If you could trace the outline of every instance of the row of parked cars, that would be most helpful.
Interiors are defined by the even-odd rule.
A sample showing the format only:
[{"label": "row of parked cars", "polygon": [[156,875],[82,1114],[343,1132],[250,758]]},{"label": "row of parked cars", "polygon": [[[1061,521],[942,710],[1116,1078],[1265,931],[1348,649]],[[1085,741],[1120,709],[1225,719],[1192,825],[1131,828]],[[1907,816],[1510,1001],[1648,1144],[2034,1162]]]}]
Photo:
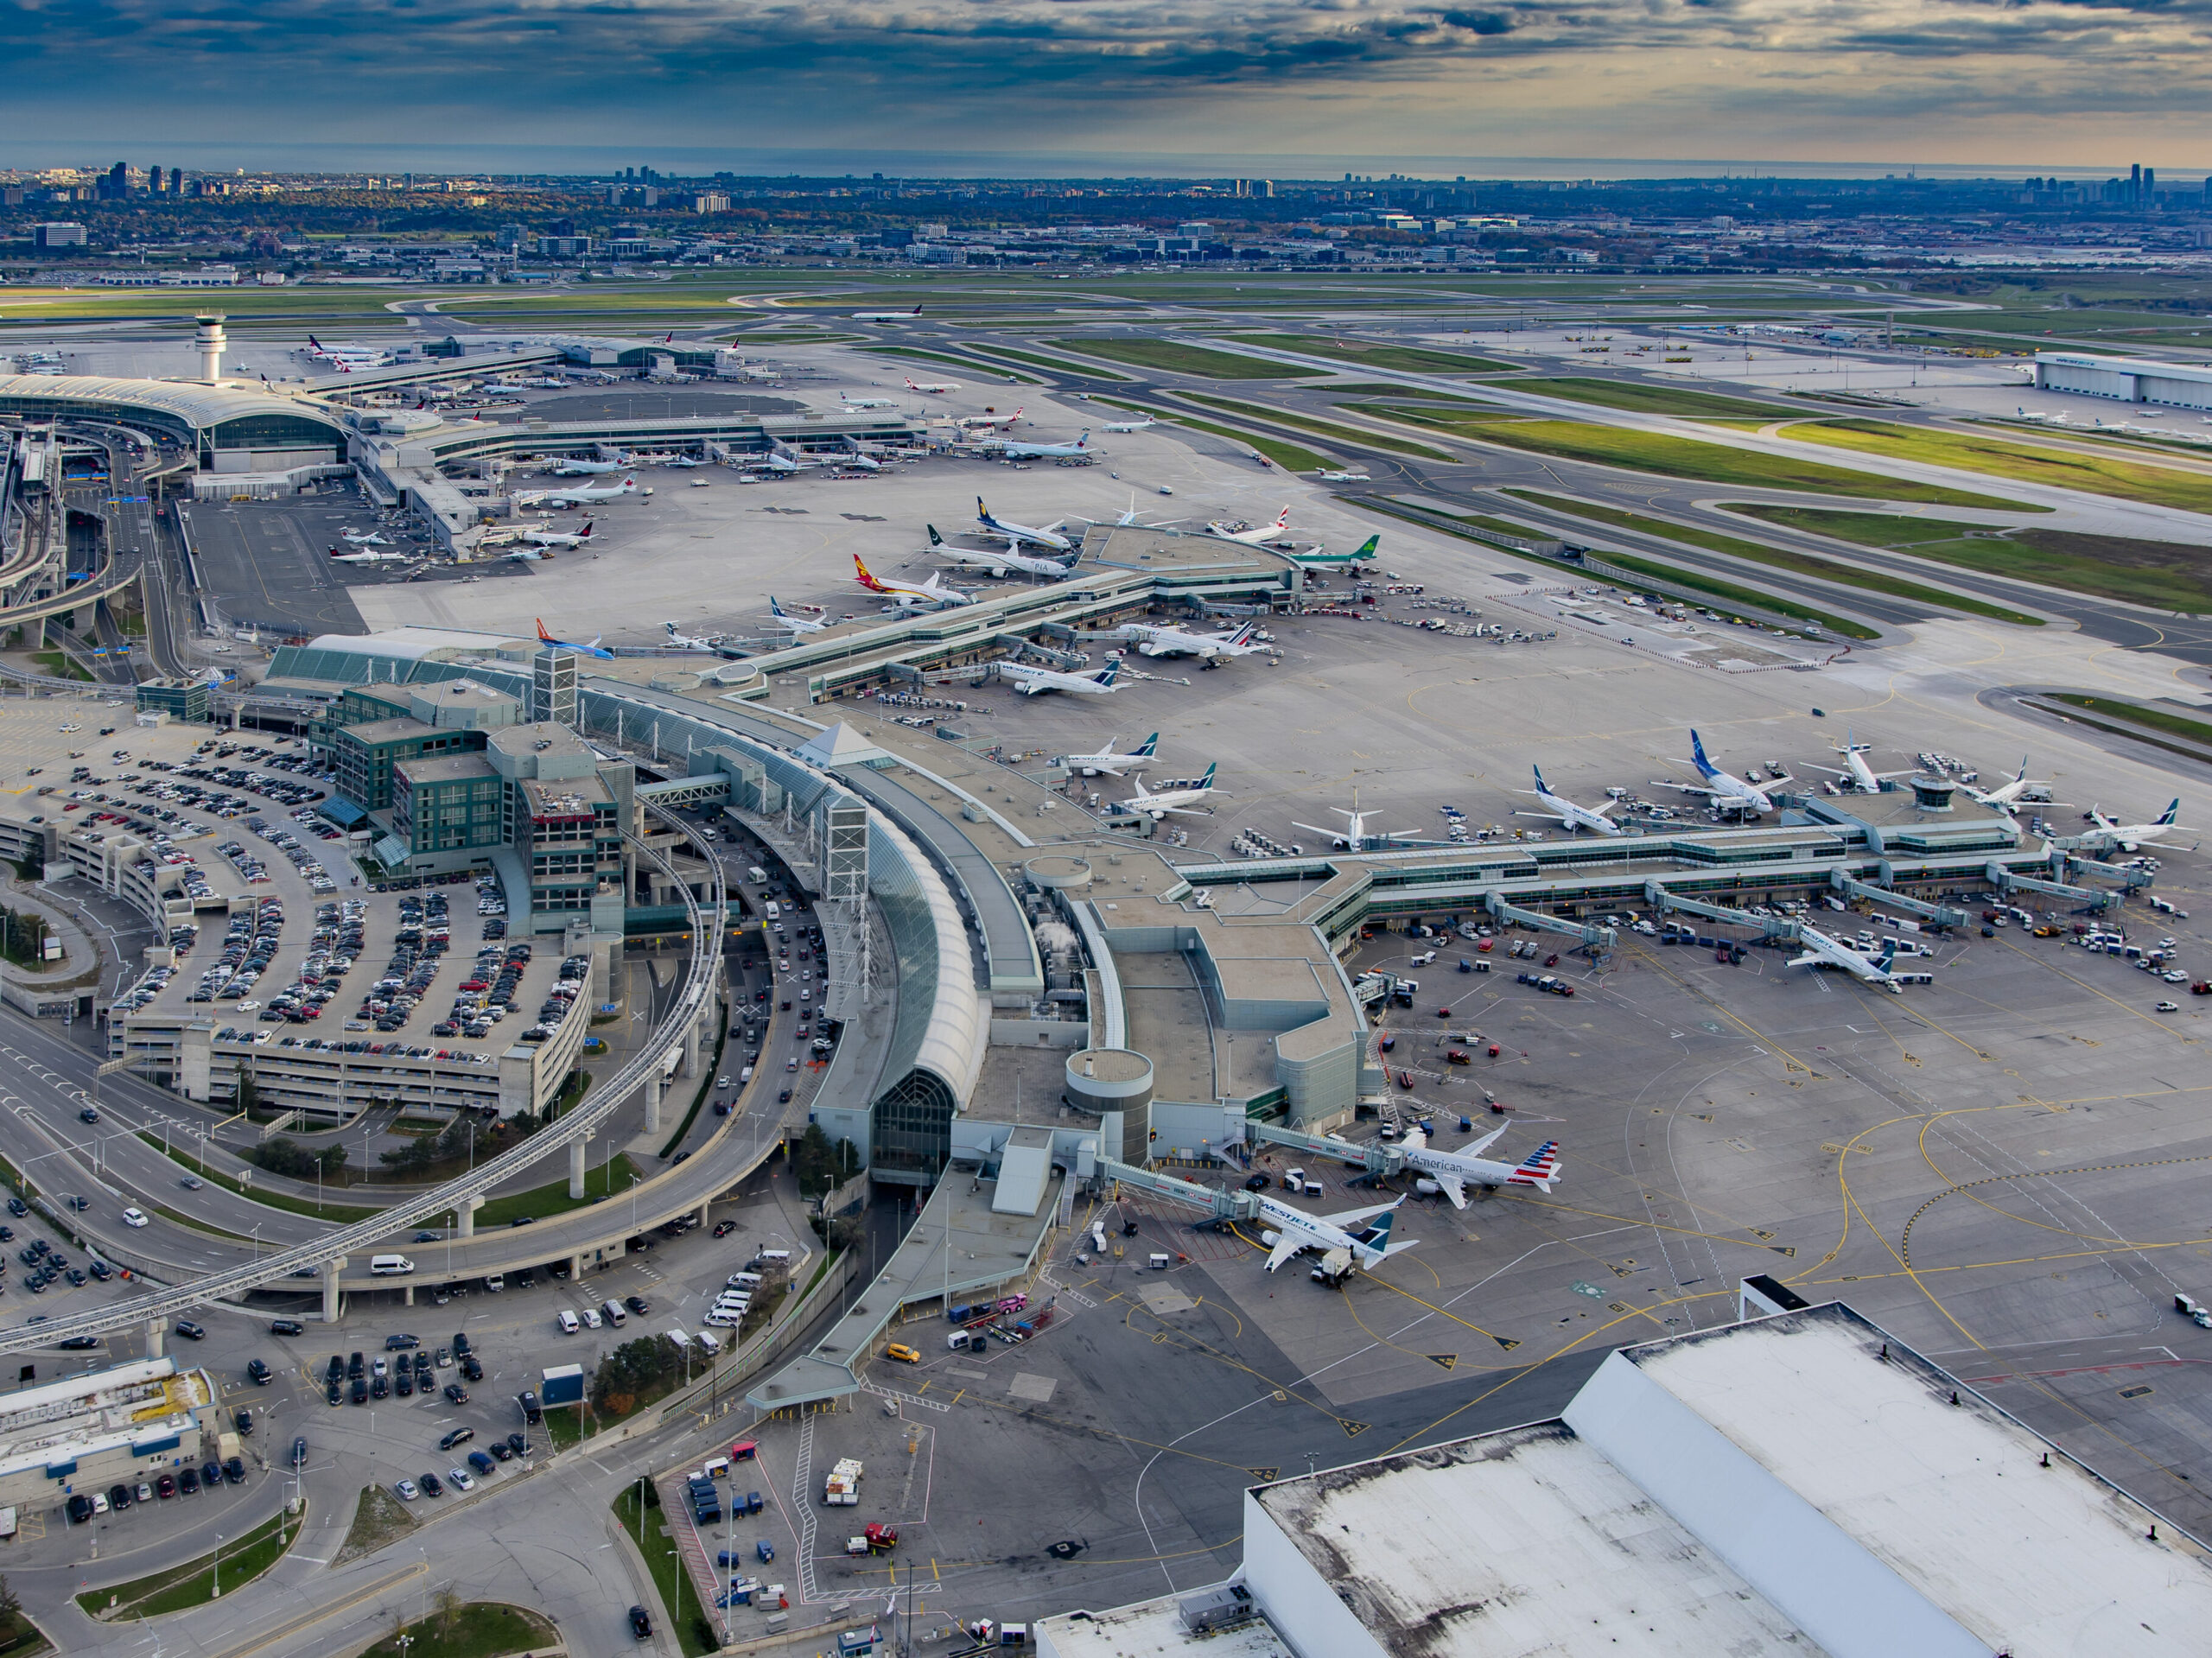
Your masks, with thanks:
[{"label": "row of parked cars", "polygon": [[135,1503],[147,1504],[213,1490],[226,1483],[244,1484],[247,1478],[244,1459],[236,1456],[219,1461],[211,1458],[200,1466],[186,1465],[175,1475],[164,1473],[153,1482],[118,1483],[105,1492],[72,1494],[65,1508],[71,1523],[86,1523],[99,1516],[126,1511]]}]

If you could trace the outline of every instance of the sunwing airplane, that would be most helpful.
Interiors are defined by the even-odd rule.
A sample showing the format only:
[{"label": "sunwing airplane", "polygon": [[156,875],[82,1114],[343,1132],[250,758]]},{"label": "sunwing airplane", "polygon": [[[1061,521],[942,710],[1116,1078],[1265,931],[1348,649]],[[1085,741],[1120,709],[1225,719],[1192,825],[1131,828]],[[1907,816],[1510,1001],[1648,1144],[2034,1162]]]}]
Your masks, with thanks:
[{"label": "sunwing airplane", "polygon": [[2133,853],[2142,845],[2162,845],[2158,836],[2168,830],[2191,834],[2197,833],[2177,823],[2179,803],[2177,797],[2158,817],[2149,823],[2120,824],[2093,805],[2089,815],[2098,831],[2111,838],[2125,851]]},{"label": "sunwing airplane", "polygon": [[1851,945],[1801,922],[1799,925],[1799,940],[1806,952],[1788,961],[1786,966],[1827,966],[1840,969],[1865,981],[1902,994],[1902,985],[1889,968],[1898,941],[1892,936],[1885,937],[1878,962]]},{"label": "sunwing airplane", "polygon": [[1986,792],[1964,783],[1959,785],[1978,804],[2010,812],[2024,803],[2022,798],[2030,790],[2046,791],[2051,786],[2048,782],[2029,780],[2026,776],[2028,759],[2024,756],[2021,766],[2013,779]]},{"label": "sunwing airplane", "polygon": [[790,630],[795,637],[821,632],[830,625],[829,619],[810,619],[786,613],[772,594],[770,599],[772,623]]},{"label": "sunwing airplane", "polygon": [[521,532],[522,538],[538,547],[581,548],[588,542],[593,531],[593,522],[588,519],[580,530],[573,532],[558,532],[537,527],[528,528]]},{"label": "sunwing airplane", "polygon": [[[1717,804],[1732,805],[1758,814],[1775,810],[1773,800],[1764,790],[1715,767],[1707,757],[1699,734],[1693,728],[1693,764],[1703,781],[1699,785],[1667,784],[1682,792],[1704,795]],[[1777,785],[1792,780],[1786,775],[1770,780]]]},{"label": "sunwing airplane", "polygon": [[1116,681],[1122,664],[1118,658],[1095,674],[1073,673],[1013,662],[1001,662],[998,665],[999,677],[1012,683],[1016,690],[1027,696],[1058,691],[1084,694],[1112,694],[1116,689]]},{"label": "sunwing airplane", "polygon": [[1376,813],[1358,809],[1356,789],[1352,809],[1330,808],[1331,813],[1347,818],[1347,827],[1340,831],[1301,823],[1294,823],[1294,827],[1329,837],[1332,850],[1361,851],[1368,849],[1371,843],[1387,845],[1396,832],[1371,832],[1367,827],[1368,819]]},{"label": "sunwing airplane", "polygon": [[986,569],[995,578],[1003,578],[1009,569],[1040,575],[1064,576],[1071,571],[1073,560],[1056,560],[1029,556],[1018,551],[1018,545],[1012,545],[1005,551],[982,551],[957,549],[946,544],[934,526],[926,526],[931,544],[927,550],[932,555],[950,560],[963,567]]},{"label": "sunwing airplane", "polygon": [[990,414],[959,417],[956,423],[963,428],[974,430],[998,429],[1009,430],[1020,421],[1024,411],[1019,407],[1012,414],[1003,416]]},{"label": "sunwing airplane", "polygon": [[1249,545],[1266,545],[1288,537],[1287,519],[1290,509],[1286,504],[1276,520],[1263,525],[1239,528],[1222,521],[1210,521],[1206,526],[1206,533],[1212,537]]},{"label": "sunwing airplane", "polygon": [[541,618],[536,622],[537,636],[542,644],[556,648],[576,651],[601,659],[613,660],[613,653],[601,647],[601,635],[589,643],[565,641],[556,638],[548,633]]},{"label": "sunwing airplane", "polygon": [[1201,778],[1166,780],[1158,791],[1149,790],[1141,778],[1135,780],[1136,792],[1126,800],[1115,804],[1121,812],[1130,815],[1147,815],[1160,822],[1167,815],[1210,815],[1210,810],[1202,810],[1200,804],[1217,792],[1213,783],[1217,764],[1211,763]]},{"label": "sunwing airplane", "polygon": [[998,519],[989,513],[981,495],[976,498],[977,511],[976,520],[982,533],[1005,538],[1012,547],[1028,543],[1064,552],[1073,551],[1076,544],[1072,539],[1058,532],[1065,519],[1042,528],[1034,528]]},{"label": "sunwing airplane", "polygon": [[623,471],[631,465],[631,460],[605,461],[564,458],[553,466],[552,472],[555,476],[575,476],[595,475]]},{"label": "sunwing airplane", "polygon": [[1458,1210],[1467,1207],[1465,1188],[1470,1184],[1488,1186],[1534,1186],[1548,1193],[1562,1172],[1556,1140],[1548,1140],[1516,1166],[1479,1155],[1509,1130],[1503,1128],[1456,1153],[1430,1148],[1421,1128],[1409,1130],[1399,1145],[1405,1165],[1427,1177]]},{"label": "sunwing airplane", "polygon": [[1125,434],[1147,429],[1161,423],[1156,417],[1147,415],[1141,418],[1131,421],[1108,423],[1103,428],[1110,433]]},{"label": "sunwing airplane", "polygon": [[1087,429],[1073,444],[1039,444],[1008,441],[1004,444],[1002,453],[1008,459],[1067,458],[1090,458],[1094,453],[1087,448],[1089,432]]},{"label": "sunwing airplane", "polygon": [[942,583],[940,573],[933,572],[925,583],[915,583],[892,577],[878,577],[869,571],[859,555],[853,555],[857,581],[864,588],[887,598],[904,609],[920,603],[952,607],[963,606],[975,602],[970,595]]},{"label": "sunwing airplane", "polygon": [[543,499],[552,505],[582,505],[619,499],[637,491],[634,477],[626,476],[620,485],[600,487],[578,486],[549,492]]},{"label": "sunwing airplane", "polygon": [[1516,815],[1554,818],[1570,831],[1586,829],[1607,835],[1619,835],[1627,832],[1622,826],[1611,821],[1607,815],[1618,802],[1610,800],[1596,809],[1586,809],[1549,790],[1541,776],[1540,767],[1532,767],[1535,785],[1535,790],[1513,791],[1534,796],[1544,809],[1541,812],[1516,811]]},{"label": "sunwing airplane", "polygon": [[1843,786],[1855,792],[1878,793],[1884,780],[1912,775],[1914,768],[1884,773],[1874,772],[1863,757],[1872,749],[1872,744],[1859,744],[1853,740],[1847,731],[1846,745],[1830,745],[1832,749],[1846,759],[1846,768],[1840,769],[1813,765],[1812,769],[1849,779]]},{"label": "sunwing airplane", "polygon": [[[1262,1236],[1270,1250],[1264,1269],[1271,1274],[1304,1250],[1345,1250],[1363,1270],[1371,1271],[1385,1259],[1416,1246],[1414,1239],[1390,1242],[1391,1224],[1402,1197],[1390,1204],[1324,1217],[1309,1216],[1273,1198],[1262,1196],[1259,1204],[1260,1217],[1274,1229]],[[1355,1230],[1347,1229],[1372,1218],[1376,1223]]]},{"label": "sunwing airplane", "polygon": [[1200,634],[1167,626],[1139,623],[1125,624],[1116,631],[1122,638],[1133,643],[1139,652],[1148,657],[1193,655],[1201,658],[1235,657],[1264,652],[1267,647],[1249,642],[1258,626],[1255,620],[1219,633]]},{"label": "sunwing airplane", "polygon": [[908,311],[865,311],[850,314],[851,320],[868,321],[899,321],[918,317],[922,314],[922,306],[918,304]]},{"label": "sunwing airplane", "polygon": [[1155,732],[1136,748],[1127,754],[1115,753],[1115,739],[1110,736],[1103,751],[1089,754],[1072,754],[1058,757],[1052,763],[1072,771],[1080,770],[1086,775],[1108,775],[1120,778],[1127,771],[1140,769],[1155,761],[1160,733]]},{"label": "sunwing airplane", "polygon": [[940,382],[917,384],[909,378],[902,381],[908,391],[926,395],[942,395],[960,391],[962,387],[959,383]]},{"label": "sunwing airplane", "polygon": [[1333,554],[1325,553],[1318,546],[1300,550],[1292,550],[1287,555],[1294,563],[1303,568],[1325,569],[1340,569],[1372,560],[1377,556],[1380,537],[1378,533],[1371,536],[1357,548],[1347,553]]}]

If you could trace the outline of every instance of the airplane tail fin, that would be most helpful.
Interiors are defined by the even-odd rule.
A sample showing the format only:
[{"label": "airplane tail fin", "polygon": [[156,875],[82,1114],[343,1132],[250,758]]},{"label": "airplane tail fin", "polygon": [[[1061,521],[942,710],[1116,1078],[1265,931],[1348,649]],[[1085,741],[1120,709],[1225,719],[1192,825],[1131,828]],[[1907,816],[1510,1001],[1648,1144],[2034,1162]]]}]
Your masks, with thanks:
[{"label": "airplane tail fin", "polygon": [[1365,1231],[1361,1241],[1370,1248],[1380,1250],[1387,1248],[1389,1242],[1390,1233],[1397,1210],[1395,1204],[1391,1208],[1385,1210]]},{"label": "airplane tail fin", "polygon": [[534,619],[536,622],[537,633],[540,641],[550,645],[556,643],[547,632],[542,619]]},{"label": "airplane tail fin", "polygon": [[857,574],[857,578],[863,586],[872,588],[879,588],[879,583],[868,570],[860,556],[855,553],[853,556]]},{"label": "airplane tail fin", "polygon": [[1281,511],[1273,527],[1279,529],[1287,528],[1287,520],[1290,510],[1290,504],[1286,504]]},{"label": "airplane tail fin", "polygon": [[1101,685],[1110,687],[1114,686],[1122,665],[1122,658],[1116,657],[1102,670],[1091,677]]},{"label": "airplane tail fin", "polygon": [[1561,1168],[1557,1153],[1559,1143],[1556,1140],[1545,1142],[1521,1163],[1509,1178],[1507,1184],[1517,1185],[1535,1185],[1548,1191],[1552,1183],[1560,1177]]},{"label": "airplane tail fin", "polygon": [[2170,804],[2168,807],[2155,822],[2158,826],[2171,826],[2177,823],[2179,804],[2178,797],[2175,797]]},{"label": "airplane tail fin", "polygon": [[779,603],[773,595],[769,594],[772,616],[783,617],[787,613],[781,607]]},{"label": "airplane tail fin", "polygon": [[1372,559],[1376,556],[1379,542],[1379,532],[1370,537],[1351,556],[1354,560]]},{"label": "airplane tail fin", "polygon": [[1540,765],[1532,765],[1532,770],[1537,791],[1548,793],[1550,792],[1541,775]]},{"label": "airplane tail fin", "polygon": [[592,534],[593,524],[591,520],[587,520],[579,535],[579,541],[588,540]]},{"label": "airplane tail fin", "polygon": [[1133,757],[1152,758],[1155,753],[1160,734],[1156,731],[1148,736],[1145,742],[1134,751]]},{"label": "airplane tail fin", "polygon": [[1090,435],[1087,428],[1079,436],[1073,448],[1078,450],[1084,449],[1087,444],[1088,438]]},{"label": "airplane tail fin", "polygon": [[943,539],[933,525],[925,525],[931,547],[938,547],[944,544]]},{"label": "airplane tail fin", "polygon": [[1715,770],[1704,751],[1700,735],[1693,728],[1693,762],[1702,775],[1712,776]]},{"label": "airplane tail fin", "polygon": [[1199,787],[1203,789],[1211,789],[1218,762],[1210,762],[1201,779]]},{"label": "airplane tail fin", "polygon": [[1897,948],[1897,940],[1894,936],[1884,937],[1882,943],[1882,963],[1885,969],[1891,964]]}]

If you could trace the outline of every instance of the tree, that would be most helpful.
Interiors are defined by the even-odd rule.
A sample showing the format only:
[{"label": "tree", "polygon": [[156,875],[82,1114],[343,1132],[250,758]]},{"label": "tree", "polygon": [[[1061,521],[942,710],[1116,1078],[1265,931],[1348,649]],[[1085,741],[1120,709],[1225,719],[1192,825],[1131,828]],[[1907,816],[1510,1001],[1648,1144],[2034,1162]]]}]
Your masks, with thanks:
[{"label": "tree", "polygon": [[667,1384],[682,1375],[682,1361],[677,1347],[663,1335],[636,1338],[612,1350],[601,1363],[592,1382],[591,1401],[594,1410],[609,1416],[621,1416],[665,1389]]},{"label": "tree", "polygon": [[252,1070],[247,1066],[242,1066],[238,1069],[236,1088],[235,1104],[237,1110],[242,1114],[252,1112],[258,1105],[257,1084]]},{"label": "tree", "polygon": [[0,1617],[12,1622],[20,1617],[22,1609],[20,1598],[12,1589],[4,1575],[0,1575]]},{"label": "tree", "polygon": [[819,1197],[838,1185],[839,1156],[819,1124],[810,1124],[791,1150],[791,1165],[803,1197]]}]

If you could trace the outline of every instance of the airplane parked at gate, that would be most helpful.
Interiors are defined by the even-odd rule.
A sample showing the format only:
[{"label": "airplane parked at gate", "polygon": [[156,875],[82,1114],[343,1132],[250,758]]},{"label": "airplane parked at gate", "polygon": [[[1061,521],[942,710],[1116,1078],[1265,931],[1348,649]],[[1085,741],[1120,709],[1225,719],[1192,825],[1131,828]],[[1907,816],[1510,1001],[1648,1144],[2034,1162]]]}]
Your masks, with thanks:
[{"label": "airplane parked at gate", "polygon": [[554,476],[578,476],[598,475],[625,470],[632,462],[629,459],[604,461],[564,458],[555,464],[551,470]]},{"label": "airplane parked at gate", "polygon": [[1019,552],[1019,543],[1010,544],[1006,551],[984,551],[959,549],[948,545],[933,526],[926,526],[931,545],[926,550],[931,555],[948,559],[963,567],[985,569],[995,579],[1002,579],[1010,569],[1027,574],[1058,577],[1066,575],[1072,569],[1073,559],[1058,560],[1033,556]]},{"label": "airplane parked at gate", "polygon": [[2164,846],[2158,837],[2162,832],[2197,833],[2177,824],[2179,802],[2177,797],[2159,816],[2150,823],[2120,824],[2093,805],[2088,814],[2097,830],[2131,854],[2145,845]]},{"label": "airplane parked at gate", "polygon": [[1089,432],[1086,429],[1073,444],[1046,444],[1007,441],[998,451],[1009,460],[1052,458],[1061,459],[1090,459],[1095,454],[1087,448]]},{"label": "airplane parked at gate", "polygon": [[1298,566],[1307,569],[1341,569],[1375,559],[1379,547],[1379,532],[1348,553],[1329,554],[1318,546],[1300,550],[1290,550],[1287,556]]},{"label": "airplane parked at gate", "polygon": [[580,530],[573,532],[558,532],[538,527],[532,527],[520,531],[521,538],[542,548],[582,548],[592,536],[594,522],[588,519]]},{"label": "airplane parked at gate", "polygon": [[1029,696],[1058,690],[1082,694],[1112,694],[1122,664],[1117,658],[1096,673],[1075,673],[1004,660],[997,664],[1000,679],[1011,683],[1016,690]]},{"label": "airplane parked at gate", "polygon": [[1595,809],[1586,809],[1550,791],[1543,779],[1539,767],[1532,767],[1535,785],[1535,790],[1513,791],[1535,797],[1545,810],[1540,812],[1516,811],[1515,815],[1554,818],[1570,831],[1586,829],[1606,835],[1620,835],[1627,833],[1623,826],[1610,820],[1607,815],[1618,803],[1611,800]]},{"label": "airplane parked at gate", "polygon": [[1806,952],[1788,961],[1787,966],[1827,966],[1840,969],[1863,981],[1890,990],[1893,994],[1902,994],[1902,985],[1890,968],[1898,942],[1894,936],[1885,937],[1878,962],[1847,943],[1801,922],[1798,928],[1799,940]]},{"label": "airplane parked at gate", "polygon": [[842,406],[847,411],[857,412],[882,408],[897,408],[899,400],[887,398],[855,397],[848,396],[842,398]]},{"label": "airplane parked at gate", "polygon": [[1202,635],[1168,626],[1141,623],[1124,624],[1116,631],[1119,638],[1133,644],[1139,652],[1148,657],[1193,655],[1207,660],[1266,652],[1268,647],[1250,642],[1259,626],[1256,621],[1249,621],[1231,630]]},{"label": "airplane parked at gate", "polygon": [[1470,1184],[1488,1186],[1534,1186],[1548,1193],[1562,1172],[1557,1154],[1559,1141],[1548,1140],[1516,1166],[1479,1155],[1509,1130],[1503,1128],[1456,1153],[1428,1147],[1425,1134],[1417,1127],[1405,1135],[1399,1148],[1406,1166],[1427,1178],[1458,1210],[1467,1207],[1465,1188]]},{"label": "airplane parked at gate", "polygon": [[2028,758],[2024,755],[2021,765],[2014,778],[1992,790],[1985,791],[1963,783],[1957,785],[1978,804],[2012,813],[2024,803],[2023,797],[2030,792],[2046,793],[2051,785],[2049,782],[2030,780],[2027,776]]},{"label": "airplane parked at gate", "polygon": [[1009,430],[1021,420],[1024,410],[1019,406],[1012,414],[1001,416],[991,413],[958,417],[956,423],[961,427],[971,430]]},{"label": "airplane parked at gate", "polygon": [[1845,745],[1830,745],[1831,748],[1845,759],[1847,767],[1842,769],[1814,765],[1809,768],[1847,779],[1838,786],[1852,792],[1878,793],[1884,781],[1912,775],[1915,768],[1881,773],[1874,772],[1863,757],[1872,750],[1872,744],[1859,744],[1852,740],[1847,730]]},{"label": "airplane parked at gate", "polygon": [[1154,762],[1160,734],[1154,731],[1139,747],[1126,754],[1115,753],[1115,739],[1110,736],[1103,752],[1088,754],[1071,754],[1056,758],[1052,764],[1090,775],[1106,775],[1120,778],[1128,770],[1140,769]]},{"label": "airplane parked at gate", "polygon": [[1206,525],[1206,533],[1214,537],[1255,546],[1270,545],[1290,539],[1287,524],[1290,507],[1286,504],[1274,522],[1257,526],[1238,526],[1222,521],[1210,521]]},{"label": "airplane parked at gate", "polygon": [[543,497],[547,503],[556,505],[584,505],[618,499],[636,492],[638,487],[634,477],[626,476],[620,485],[601,487],[575,487],[549,492]]},{"label": "airplane parked at gate", "polygon": [[374,531],[362,531],[343,530],[340,537],[356,547],[389,544],[381,535]]},{"label": "airplane parked at gate", "polygon": [[770,594],[771,622],[791,631],[795,637],[820,632],[830,624],[826,616],[819,619],[810,619],[797,616],[785,611],[774,596]]},{"label": "airplane parked at gate", "polygon": [[365,550],[341,554],[333,551],[332,561],[351,564],[370,565],[385,562],[409,562],[420,556],[399,552],[383,552]]},{"label": "airplane parked at gate", "polygon": [[[1363,1270],[1371,1271],[1387,1259],[1416,1246],[1414,1240],[1390,1241],[1391,1224],[1402,1197],[1387,1204],[1322,1217],[1310,1216],[1272,1197],[1260,1197],[1260,1218],[1274,1229],[1262,1236],[1270,1250],[1264,1269],[1271,1274],[1304,1250],[1345,1250]],[[1351,1230],[1357,1223],[1372,1219],[1376,1223]]]},{"label": "airplane parked at gate", "polygon": [[1226,791],[1216,790],[1213,781],[1218,763],[1210,763],[1201,778],[1164,780],[1158,791],[1148,789],[1143,778],[1135,780],[1136,793],[1124,801],[1114,803],[1116,811],[1128,815],[1145,815],[1161,822],[1166,815],[1211,815],[1211,809],[1201,805],[1218,792],[1226,797]]},{"label": "airplane parked at gate", "polygon": [[1376,814],[1372,810],[1363,810],[1357,806],[1357,790],[1354,788],[1352,809],[1330,808],[1331,813],[1347,818],[1346,829],[1339,831],[1294,821],[1294,827],[1329,837],[1332,849],[1355,852],[1366,851],[1376,846],[1388,847],[1399,832],[1372,832],[1368,828],[1368,820]]},{"label": "airplane parked at gate", "polygon": [[976,499],[978,533],[1006,539],[1011,548],[1027,543],[1046,547],[1056,551],[1072,552],[1077,543],[1071,538],[1058,532],[1065,519],[1041,528],[1034,528],[1000,519],[992,516],[980,494]]},{"label": "airplane parked at gate", "polygon": [[926,582],[916,583],[893,577],[879,577],[871,573],[858,554],[853,555],[859,584],[905,609],[922,603],[949,607],[966,606],[974,602],[972,596],[943,583],[940,574],[933,572]]},{"label": "airplane parked at gate", "polygon": [[[1693,758],[1691,761],[1703,781],[1695,785],[1665,781],[1664,785],[1686,793],[1704,795],[1718,805],[1761,814],[1775,810],[1775,804],[1766,791],[1714,766],[1707,756],[1698,733],[1693,728]],[[1786,774],[1770,779],[1770,786],[1789,782],[1792,779]]]},{"label": "airplane parked at gate", "polygon": [[677,632],[677,623],[672,619],[664,622],[669,645],[683,649],[708,652],[717,652],[721,643],[719,638],[701,638],[684,636]]}]

